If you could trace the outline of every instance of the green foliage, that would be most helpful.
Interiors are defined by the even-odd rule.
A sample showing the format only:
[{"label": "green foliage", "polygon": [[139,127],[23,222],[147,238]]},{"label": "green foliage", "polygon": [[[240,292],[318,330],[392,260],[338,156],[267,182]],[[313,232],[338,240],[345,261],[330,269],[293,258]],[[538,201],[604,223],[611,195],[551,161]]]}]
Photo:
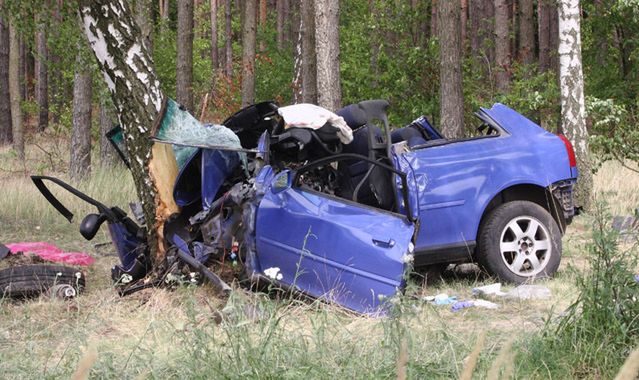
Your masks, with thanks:
[{"label": "green foliage", "polygon": [[639,107],[632,108],[616,102],[612,99],[598,99],[594,97],[587,97],[586,102],[587,108],[587,112],[591,121],[590,140],[590,146],[592,150],[597,158],[597,168],[602,162],[613,159],[623,162],[628,160],[636,162],[639,162],[639,119],[637,114],[633,114]]},{"label": "green foliage", "polygon": [[619,246],[619,233],[611,228],[609,224],[610,217],[603,203],[595,205],[592,233],[592,241],[587,244],[584,252],[590,265],[588,270],[576,276],[576,285],[579,295],[577,299],[560,318],[558,323],[549,320],[539,338],[532,341],[525,354],[531,361],[526,366],[538,367],[556,373],[562,373],[566,376],[578,378],[588,377],[599,378],[612,378],[632,349],[639,345],[639,301],[637,297],[639,286],[633,275],[637,264],[637,244],[622,251]]}]

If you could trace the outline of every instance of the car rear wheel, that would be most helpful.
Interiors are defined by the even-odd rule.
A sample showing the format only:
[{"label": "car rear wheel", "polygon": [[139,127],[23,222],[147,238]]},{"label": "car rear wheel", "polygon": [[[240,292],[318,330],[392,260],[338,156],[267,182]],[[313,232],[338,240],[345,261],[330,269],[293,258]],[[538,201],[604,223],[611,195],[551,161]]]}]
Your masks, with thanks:
[{"label": "car rear wheel", "polygon": [[477,255],[477,261],[490,274],[504,281],[519,283],[529,282],[537,278],[552,277],[559,267],[562,249],[561,240],[561,233],[557,224],[547,210],[537,204],[527,201],[513,201],[501,205],[491,211],[484,222],[480,231]]}]

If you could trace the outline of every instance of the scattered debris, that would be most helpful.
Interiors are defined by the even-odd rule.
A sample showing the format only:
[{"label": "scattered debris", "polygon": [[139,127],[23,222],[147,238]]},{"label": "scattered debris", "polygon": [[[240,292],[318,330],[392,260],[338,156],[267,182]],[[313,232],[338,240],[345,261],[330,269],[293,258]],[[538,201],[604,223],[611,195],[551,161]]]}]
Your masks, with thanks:
[{"label": "scattered debris", "polygon": [[85,277],[83,273],[75,268],[60,265],[40,264],[33,265],[24,265],[14,266],[0,270],[0,297],[21,298],[25,298],[34,297],[47,292],[50,294],[63,298],[70,298],[71,295],[76,296],[85,286]]},{"label": "scattered debris", "polygon": [[77,293],[76,289],[72,286],[68,284],[57,284],[48,289],[48,293],[51,298],[56,298],[66,300],[76,297]]},{"label": "scattered debris", "polygon": [[472,289],[472,294],[475,296],[485,297],[488,296],[503,296],[507,294],[507,293],[501,291],[501,283],[494,283],[492,284],[486,285],[478,287]]},{"label": "scattered debris", "polygon": [[524,284],[526,285],[521,285],[513,289],[504,295],[505,298],[510,299],[526,300],[539,299],[547,299],[551,297],[551,291],[547,287],[539,285],[532,285]]},{"label": "scattered debris", "polygon": [[629,242],[633,241],[639,237],[639,208],[635,210],[635,216],[614,216],[612,222],[612,228],[619,232],[619,240],[622,242]]},{"label": "scattered debris", "polygon": [[1,260],[8,256],[11,252],[8,247],[0,243],[0,260]]},{"label": "scattered debris", "polygon": [[500,307],[498,304],[489,301],[478,299],[480,300],[459,301],[451,305],[451,312],[456,312],[465,308],[473,307],[477,307],[491,309],[496,309]]},{"label": "scattered debris", "polygon": [[15,254],[21,252],[26,255],[31,254],[35,255],[46,261],[62,263],[71,265],[88,266],[94,263],[95,259],[86,253],[78,252],[65,252],[58,247],[52,244],[44,242],[23,242],[19,243],[8,244],[6,247],[10,250],[10,254]]},{"label": "scattered debris", "polygon": [[433,296],[429,296],[423,297],[423,300],[431,303],[437,305],[448,305],[457,302],[457,297],[455,296],[449,296],[448,294],[444,293],[440,293],[440,294]]}]

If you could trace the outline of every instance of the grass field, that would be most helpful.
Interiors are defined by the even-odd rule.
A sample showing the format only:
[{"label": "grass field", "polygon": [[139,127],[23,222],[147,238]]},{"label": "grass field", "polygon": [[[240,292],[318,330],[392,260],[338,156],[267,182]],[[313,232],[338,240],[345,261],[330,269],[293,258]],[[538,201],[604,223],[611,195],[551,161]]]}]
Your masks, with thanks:
[{"label": "grass field", "polygon": [[[0,200],[0,242],[31,241],[51,241],[68,250],[86,250],[98,259],[87,271],[88,286],[85,293],[70,302],[43,297],[25,302],[0,300],[0,377],[10,379],[67,378],[79,368],[90,370],[90,378],[138,378],[142,379],[187,378],[247,378],[284,379],[345,378],[368,379],[401,377],[405,372],[410,379],[459,378],[478,338],[485,334],[485,343],[481,345],[474,378],[608,378],[611,372],[592,370],[580,373],[559,358],[544,357],[545,353],[537,344],[539,333],[563,313],[579,294],[574,284],[589,264],[584,255],[584,247],[590,240],[591,215],[578,216],[564,239],[564,255],[558,276],[542,283],[552,290],[552,298],[547,300],[499,302],[501,307],[495,310],[472,308],[453,313],[447,306],[434,306],[419,299],[423,296],[444,293],[470,299],[472,287],[490,283],[492,279],[471,275],[448,275],[442,283],[433,287],[424,287],[416,282],[411,284],[392,317],[375,319],[359,316],[323,303],[298,300],[288,295],[268,296],[262,293],[235,292],[228,303],[221,301],[209,287],[185,287],[173,291],[149,289],[121,299],[112,288],[109,277],[110,266],[118,259],[108,252],[97,252],[92,244],[109,241],[104,230],[89,244],[77,232],[77,225],[68,223],[52,209],[24,175],[24,169],[13,167],[11,153],[0,149],[0,178],[2,185]],[[595,179],[597,197],[609,201],[612,214],[626,215],[639,205],[639,175],[610,162],[600,170]],[[97,170],[93,177],[77,187],[106,203],[119,205],[124,209],[134,193],[132,182],[123,168]],[[80,215],[89,210],[70,196],[63,196],[64,202]],[[37,149],[29,150],[30,163],[45,159]],[[219,309],[231,310],[229,319],[218,325]]]}]

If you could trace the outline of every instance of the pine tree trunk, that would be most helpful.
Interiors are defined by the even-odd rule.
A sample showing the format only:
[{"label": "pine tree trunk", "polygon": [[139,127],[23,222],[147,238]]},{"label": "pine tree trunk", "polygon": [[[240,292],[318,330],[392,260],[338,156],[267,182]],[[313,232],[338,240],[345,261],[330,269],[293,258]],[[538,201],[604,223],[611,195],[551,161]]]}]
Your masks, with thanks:
[{"label": "pine tree trunk", "polygon": [[286,40],[286,33],[285,29],[286,21],[286,15],[285,10],[288,9],[288,0],[276,0],[277,24],[276,23],[277,37],[277,45],[278,49],[284,49],[284,44]]},{"label": "pine tree trunk", "polygon": [[126,148],[131,164],[131,170],[138,196],[142,206],[147,224],[147,240],[151,256],[157,264],[163,259],[161,242],[163,223],[171,209],[166,207],[173,200],[160,198],[167,184],[156,181],[155,172],[148,165],[155,159],[156,149],[160,144],[153,146],[149,138],[153,124],[160,113],[164,97],[161,91],[153,66],[151,53],[143,43],[140,31],[133,19],[127,2],[110,0],[79,0],[79,11],[85,33],[107,84],[125,136]]},{"label": "pine tree trunk", "polygon": [[80,51],[76,60],[76,71],[74,76],[73,95],[73,109],[72,132],[70,151],[69,172],[71,179],[78,181],[91,173],[91,116],[92,94],[92,78],[90,67],[82,62]]},{"label": "pine tree trunk", "polygon": [[318,100],[317,97],[317,68],[315,50],[316,43],[315,40],[315,27],[314,12],[312,0],[301,0],[300,7],[300,18],[303,23],[303,27],[300,32],[302,36],[301,46],[302,64],[302,102],[316,104]]},{"label": "pine tree trunk", "polygon": [[548,0],[538,0],[537,8],[538,12],[538,28],[539,50],[539,55],[538,59],[539,63],[539,72],[547,72],[550,68],[550,57],[551,53],[550,40],[550,13],[551,9]]},{"label": "pine tree trunk", "polygon": [[[8,144],[12,142],[11,101],[10,103],[9,82],[9,50],[10,40],[8,23],[0,16],[0,145]],[[0,9],[3,5],[3,0],[0,0]]]},{"label": "pine tree trunk", "polygon": [[211,42],[210,41],[211,47],[211,60],[212,78],[216,78],[217,70],[220,65],[219,59],[218,44],[218,38],[217,7],[217,0],[210,0],[210,6]]},{"label": "pine tree trunk", "polygon": [[[432,0],[431,13],[430,35],[433,37],[438,36],[438,8],[439,8],[438,4],[438,0]],[[453,0],[449,0],[447,1],[451,1]]]},{"label": "pine tree trunk", "polygon": [[99,154],[100,158],[100,165],[104,167],[115,165],[117,157],[113,147],[106,136],[106,133],[114,127],[112,111],[112,103],[110,99],[106,97],[101,97],[100,102],[100,110],[99,119],[100,129],[99,146],[100,150]]},{"label": "pine tree trunk", "polygon": [[38,124],[38,131],[44,131],[48,126],[49,107],[48,96],[48,74],[47,61],[48,57],[47,38],[44,24],[40,24],[36,33],[36,48],[37,50],[35,63],[36,85],[36,99],[39,111]]},{"label": "pine tree trunk", "polygon": [[255,96],[255,73],[256,37],[256,0],[246,0],[244,3],[244,14],[242,28],[242,45],[243,49],[242,64],[242,87],[241,91],[243,107],[253,104]]},{"label": "pine tree trunk", "polygon": [[317,81],[318,103],[321,106],[330,110],[335,111],[341,107],[340,55],[339,36],[339,0],[316,0],[314,12],[315,14],[315,30],[317,70]]},{"label": "pine tree trunk", "polygon": [[20,69],[19,54],[20,49],[17,32],[10,21],[9,26],[10,39],[9,52],[9,86],[12,122],[13,147],[17,154],[20,160],[24,160],[25,156],[24,147],[22,116],[20,105],[21,99],[20,92],[19,73]]},{"label": "pine tree trunk", "polygon": [[[259,0],[259,26],[261,31],[264,31],[266,27],[267,15],[267,1],[265,0]],[[266,47],[266,45],[264,39],[265,38],[261,38],[259,46],[259,51],[261,52],[265,51]]]},{"label": "pine tree trunk", "polygon": [[519,0],[519,59],[522,64],[527,65],[534,63],[534,47],[535,43],[534,22],[533,17],[534,9],[533,0]]},{"label": "pine tree trunk", "polygon": [[553,0],[549,0],[550,28],[549,40],[550,48],[550,69],[558,75],[559,71],[559,58],[557,53],[559,44],[559,31],[558,27],[559,23],[558,16],[558,5],[557,1]]},{"label": "pine tree trunk", "polygon": [[467,33],[468,11],[468,0],[461,0],[461,4],[460,25],[460,35],[461,41],[462,51],[465,51],[466,44],[467,38]]},{"label": "pine tree trunk", "polygon": [[494,45],[492,41],[493,27],[492,23],[494,15],[493,8],[493,0],[474,0],[470,2],[469,15],[470,22],[469,29],[471,30],[470,37],[470,43],[471,55],[479,59],[485,64],[486,59],[491,65],[494,58]]},{"label": "pine tree trunk", "polygon": [[507,93],[509,88],[511,63],[510,42],[509,28],[510,26],[508,0],[494,0],[495,24],[494,28],[495,40],[495,65],[496,63],[495,74],[496,88],[499,93]]},{"label": "pine tree trunk", "polygon": [[[52,121],[55,125],[59,123],[64,103],[64,90],[63,75],[61,65],[61,56],[54,50],[52,50],[51,58],[50,83],[51,106],[50,110],[52,114]],[[53,41],[59,39],[60,35],[59,29],[62,27],[62,21],[61,10],[63,6],[62,1],[64,0],[57,0],[53,12],[54,25],[51,30],[52,37]]]},{"label": "pine tree trunk", "polygon": [[464,124],[461,63],[460,16],[460,8],[457,2],[451,1],[440,1],[438,7],[438,16],[440,52],[440,118],[441,122],[440,129],[446,138],[458,138],[462,136]]},{"label": "pine tree trunk", "polygon": [[194,5],[193,0],[178,0],[178,25],[177,46],[176,79],[176,98],[177,102],[184,106],[188,111],[193,112],[193,45]]},{"label": "pine tree trunk", "polygon": [[580,173],[580,177],[575,192],[575,202],[577,206],[589,209],[592,196],[592,182],[591,163],[588,145],[588,132],[586,128],[584,90],[582,66],[579,0],[561,0],[559,4],[559,45],[558,52],[560,64],[560,80],[562,119],[563,130],[573,145],[575,152]]},{"label": "pine tree trunk", "polygon": [[233,72],[233,67],[232,44],[232,21],[231,4],[231,0],[225,0],[225,72],[227,77],[231,79]]}]

